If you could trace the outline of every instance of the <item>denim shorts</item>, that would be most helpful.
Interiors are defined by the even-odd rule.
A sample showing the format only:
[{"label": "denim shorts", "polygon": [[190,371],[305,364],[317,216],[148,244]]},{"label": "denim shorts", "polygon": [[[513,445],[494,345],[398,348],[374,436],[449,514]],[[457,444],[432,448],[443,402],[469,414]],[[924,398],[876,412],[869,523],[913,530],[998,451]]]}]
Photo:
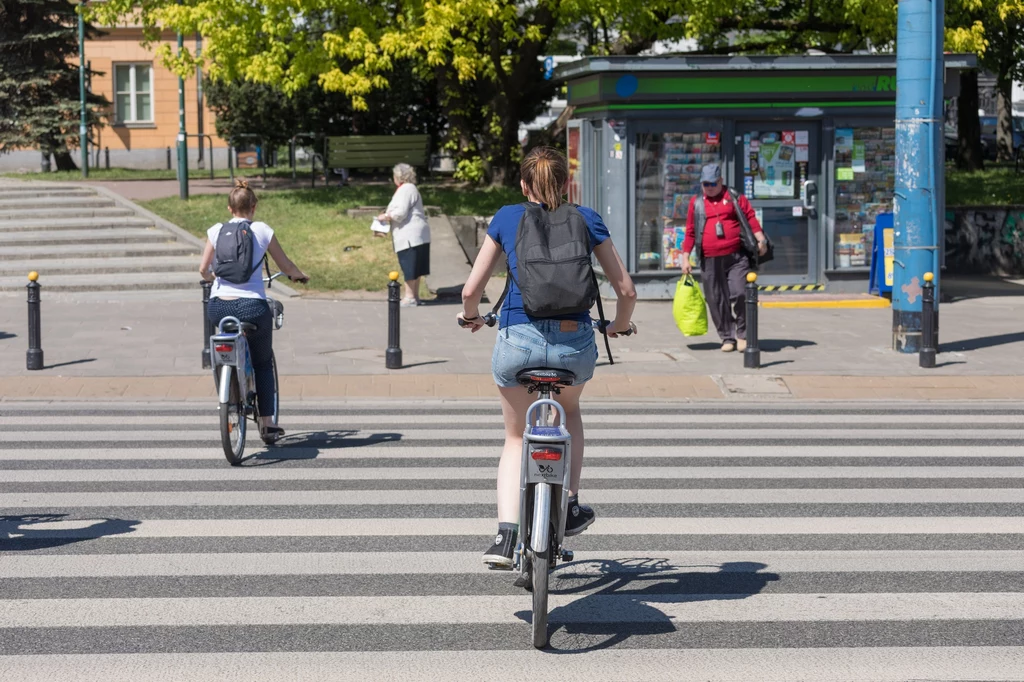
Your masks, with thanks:
[{"label": "denim shorts", "polygon": [[593,376],[598,354],[594,331],[588,322],[575,323],[578,329],[571,331],[561,331],[563,324],[560,320],[539,320],[529,323],[508,326],[498,331],[492,358],[492,372],[494,380],[499,387],[507,388],[517,386],[516,375],[521,369],[543,367],[569,370],[575,374],[575,385],[580,385],[590,380]]}]

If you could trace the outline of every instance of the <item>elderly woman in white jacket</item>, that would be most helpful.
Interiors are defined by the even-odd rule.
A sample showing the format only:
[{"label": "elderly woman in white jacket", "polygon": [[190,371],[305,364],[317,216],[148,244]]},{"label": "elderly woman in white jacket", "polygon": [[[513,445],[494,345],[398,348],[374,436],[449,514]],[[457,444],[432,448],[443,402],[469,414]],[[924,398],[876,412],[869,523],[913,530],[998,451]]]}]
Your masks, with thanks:
[{"label": "elderly woman in white jacket", "polygon": [[410,165],[402,163],[395,166],[393,170],[393,180],[397,188],[385,212],[378,216],[380,222],[390,222],[394,246],[405,281],[405,296],[400,304],[404,307],[420,306],[419,291],[419,279],[430,274],[430,233],[422,199],[415,184],[416,178],[415,170]]}]

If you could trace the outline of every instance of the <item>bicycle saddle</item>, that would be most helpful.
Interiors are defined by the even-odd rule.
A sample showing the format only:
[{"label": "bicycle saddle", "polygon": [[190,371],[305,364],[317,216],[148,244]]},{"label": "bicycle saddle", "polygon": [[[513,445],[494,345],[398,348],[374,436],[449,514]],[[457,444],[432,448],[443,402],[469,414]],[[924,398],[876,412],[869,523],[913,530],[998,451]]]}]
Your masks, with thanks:
[{"label": "bicycle saddle", "polygon": [[[228,321],[223,323],[222,327],[221,327],[224,333],[236,333],[238,330],[237,326],[233,321]],[[248,333],[257,330],[257,325],[247,322],[241,322],[242,333]]]},{"label": "bicycle saddle", "polygon": [[525,386],[541,386],[539,385],[569,386],[573,385],[575,378],[574,374],[568,370],[551,368],[528,368],[520,371],[516,374],[516,379],[519,384]]}]

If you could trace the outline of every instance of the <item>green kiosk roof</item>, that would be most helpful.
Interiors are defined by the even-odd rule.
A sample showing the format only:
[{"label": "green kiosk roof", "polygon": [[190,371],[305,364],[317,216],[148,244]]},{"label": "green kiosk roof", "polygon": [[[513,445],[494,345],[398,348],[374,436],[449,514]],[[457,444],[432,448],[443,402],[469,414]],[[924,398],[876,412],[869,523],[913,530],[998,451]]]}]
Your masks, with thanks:
[{"label": "green kiosk roof", "polygon": [[[590,57],[556,68],[555,78],[568,82],[568,103],[581,111],[603,109],[759,108],[776,102],[799,106],[841,105],[846,106],[890,106],[894,104],[896,61],[895,55],[791,55],[726,57],[706,56]],[[947,54],[944,62],[948,72],[977,67],[975,55]],[[960,79],[946,76],[946,97],[956,96]]]}]

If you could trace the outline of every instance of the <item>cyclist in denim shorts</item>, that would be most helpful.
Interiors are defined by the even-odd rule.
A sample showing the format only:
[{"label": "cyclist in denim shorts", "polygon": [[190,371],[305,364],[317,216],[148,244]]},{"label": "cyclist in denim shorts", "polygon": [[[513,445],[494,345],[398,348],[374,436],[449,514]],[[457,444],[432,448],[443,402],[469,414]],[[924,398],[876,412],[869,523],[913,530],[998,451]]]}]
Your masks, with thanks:
[{"label": "cyclist in denim shorts", "polygon": [[[516,236],[525,207],[511,204],[500,209],[493,218],[471,274],[463,290],[464,311],[457,316],[466,322],[465,328],[475,333],[484,325],[479,309],[484,287],[497,263],[505,256],[512,280],[500,313],[499,328],[492,358],[492,373],[499,390],[505,426],[505,442],[499,466],[497,488],[499,532],[482,560],[493,568],[511,568],[518,530],[520,467],[526,412],[533,399],[514,379],[518,371],[531,367],[561,368],[574,372],[575,385],[563,389],[557,399],[566,412],[567,427],[572,436],[572,466],[566,536],[578,535],[595,521],[595,511],[579,502],[578,495],[584,445],[584,436],[579,401],[585,385],[593,376],[598,350],[589,312],[556,319],[531,317],[525,313],[517,281]],[[588,226],[589,246],[617,295],[616,314],[608,330],[609,337],[628,330],[636,298],[635,288],[599,214],[587,207],[578,207]],[[568,165],[564,154],[550,148],[536,148],[521,163],[521,189],[529,201],[553,211],[561,204],[568,185]]]}]

